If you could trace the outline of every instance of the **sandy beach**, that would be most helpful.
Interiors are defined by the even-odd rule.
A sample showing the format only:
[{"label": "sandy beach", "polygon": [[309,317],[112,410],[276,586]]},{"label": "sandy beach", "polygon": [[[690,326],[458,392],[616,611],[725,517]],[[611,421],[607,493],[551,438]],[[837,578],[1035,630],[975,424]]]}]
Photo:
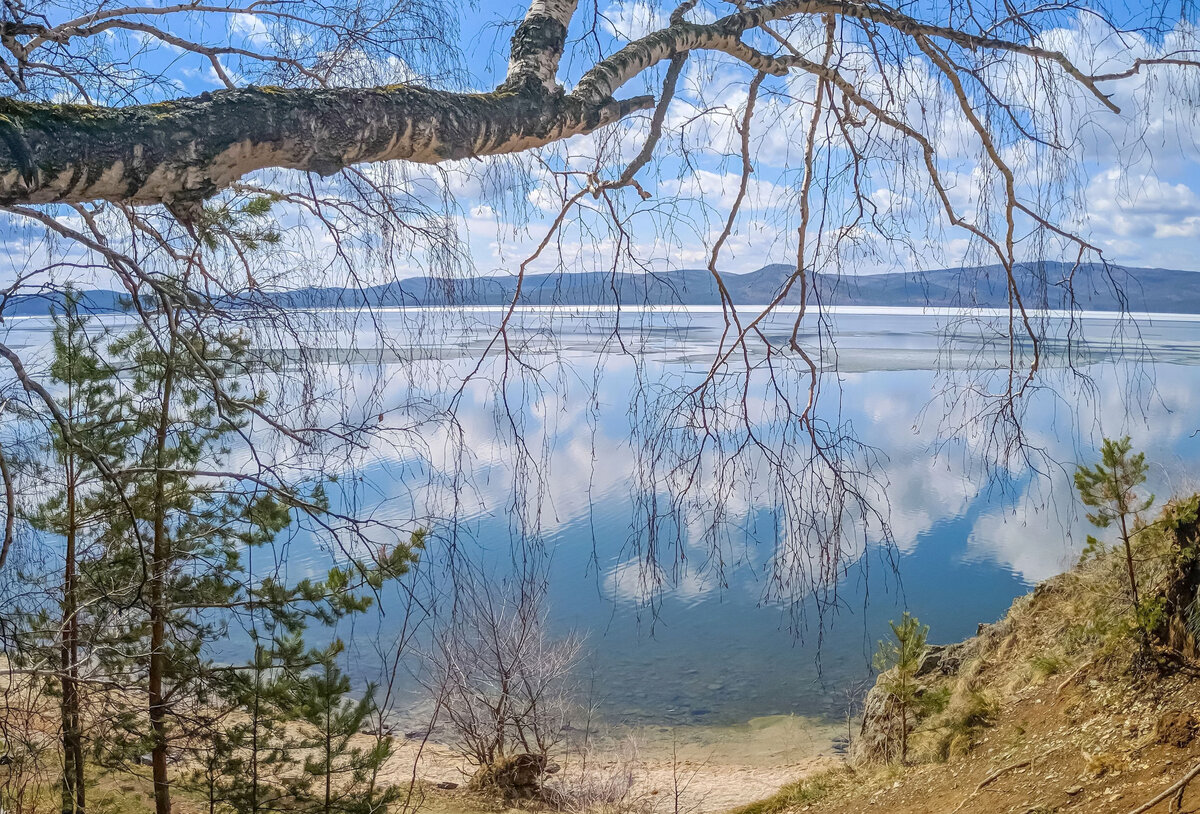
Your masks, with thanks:
[{"label": "sandy beach", "polygon": [[[627,796],[650,811],[704,813],[724,811],[771,795],[783,785],[841,762],[833,740],[844,733],[843,727],[792,716],[770,716],[731,726],[650,727],[612,733],[592,739],[586,746],[572,742],[559,760],[562,769],[552,780],[574,787],[584,782],[620,785],[620,776],[633,780]],[[431,808],[443,811],[471,811],[470,803],[461,793],[472,771],[465,759],[442,743],[409,739],[397,744],[396,753],[385,770],[385,782],[407,784],[415,777],[426,790],[423,802]],[[444,792],[435,788],[438,783],[459,785],[458,790]]]}]

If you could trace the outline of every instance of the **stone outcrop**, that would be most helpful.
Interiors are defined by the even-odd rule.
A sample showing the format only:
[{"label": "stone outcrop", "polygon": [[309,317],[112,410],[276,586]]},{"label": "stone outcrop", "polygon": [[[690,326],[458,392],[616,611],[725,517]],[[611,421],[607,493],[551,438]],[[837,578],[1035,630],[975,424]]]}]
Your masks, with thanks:
[{"label": "stone outcrop", "polygon": [[[879,679],[866,695],[858,737],[852,741],[849,752],[851,763],[864,764],[889,762],[897,757],[900,737],[900,722],[894,712],[892,699]],[[995,624],[980,625],[977,635],[961,642],[947,645],[932,645],[927,648],[916,671],[917,680],[921,685],[918,694],[959,674],[965,664],[992,648],[1012,631],[1007,618]],[[910,727],[916,722],[910,719]]]}]

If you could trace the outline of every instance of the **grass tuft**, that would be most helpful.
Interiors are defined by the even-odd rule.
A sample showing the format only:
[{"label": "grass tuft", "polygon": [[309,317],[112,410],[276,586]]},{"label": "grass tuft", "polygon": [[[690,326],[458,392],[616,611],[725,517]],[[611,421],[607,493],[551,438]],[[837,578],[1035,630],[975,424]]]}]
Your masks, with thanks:
[{"label": "grass tuft", "polygon": [[771,796],[732,810],[729,814],[777,814],[804,805],[818,802],[826,798],[838,785],[832,772],[825,772],[787,785]]}]

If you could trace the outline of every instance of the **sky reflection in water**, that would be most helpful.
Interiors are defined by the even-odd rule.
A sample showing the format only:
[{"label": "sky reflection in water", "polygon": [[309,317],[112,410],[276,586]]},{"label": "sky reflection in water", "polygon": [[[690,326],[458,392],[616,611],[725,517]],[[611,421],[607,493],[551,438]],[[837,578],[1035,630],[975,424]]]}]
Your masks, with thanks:
[{"label": "sky reflection in water", "polygon": [[[1157,319],[1140,324],[1142,345],[1135,354],[1110,319],[1083,320],[1084,345],[1057,323],[1044,347],[1043,380],[1058,389],[1037,394],[1025,426],[1029,439],[1064,465],[1039,476],[1015,468],[990,481],[971,452],[978,439],[954,439],[942,456],[935,458],[936,420],[917,417],[944,381],[938,368],[990,368],[1004,361],[1008,350],[971,325],[958,327],[962,339],[948,356],[940,328],[955,320],[942,316],[841,314],[835,318],[843,413],[865,441],[880,450],[898,556],[869,547],[839,584],[840,612],[819,622],[811,608],[799,630],[785,607],[763,601],[774,542],[768,506],[742,505],[732,559],[718,576],[699,546],[667,584],[656,608],[650,609],[638,561],[628,554],[631,530],[629,400],[636,383],[633,360],[618,353],[600,360],[595,349],[610,328],[611,317],[526,314],[520,327],[535,341],[553,342],[555,369],[545,390],[523,405],[526,433],[548,437],[548,492],[540,520],[549,563],[549,596],[557,626],[587,631],[587,677],[604,718],[645,723],[737,723],[759,715],[795,713],[839,718],[844,714],[847,689],[870,676],[870,656],[888,621],[908,608],[931,626],[931,641],[949,642],[974,634],[978,623],[993,621],[1032,584],[1060,571],[1074,561],[1086,532],[1069,479],[1072,462],[1085,458],[1104,435],[1130,434],[1153,462],[1152,489],[1162,496],[1187,487],[1200,464],[1193,403],[1200,381],[1200,323]],[[483,557],[497,573],[511,566],[512,478],[505,444],[497,442],[494,395],[483,386],[463,400],[460,416],[475,459],[473,506],[458,530],[465,548]],[[718,333],[720,315],[696,309],[686,316],[634,315],[638,356],[649,376],[686,382],[707,368]],[[1062,369],[1069,338],[1075,364],[1094,382],[1093,401],[1079,408],[1079,382]],[[481,311],[483,329],[462,345],[449,344],[440,363],[477,347],[494,315]],[[404,479],[386,459],[372,469],[382,491]],[[778,330],[791,329],[785,314]]]},{"label": "sky reflection in water", "polygon": [[[908,608],[931,627],[931,641],[957,641],[1002,614],[1014,597],[1073,562],[1086,532],[1069,479],[1072,462],[1088,457],[1103,436],[1130,434],[1152,464],[1152,490],[1163,496],[1193,487],[1200,465],[1194,393],[1200,392],[1200,321],[1159,319],[1141,322],[1139,346],[1110,319],[1083,319],[1082,338],[1051,319],[1041,381],[1056,387],[1036,394],[1025,425],[1028,438],[1062,464],[1039,476],[1017,468],[989,480],[977,460],[978,438],[955,438],[935,457],[938,409],[925,409],[951,369],[971,377],[1005,362],[1008,348],[975,324],[960,324],[949,354],[942,333],[954,316],[841,313],[834,317],[842,416],[880,454],[896,548],[891,552],[869,545],[838,585],[840,610],[818,621],[810,602],[799,628],[785,606],[764,601],[775,542],[771,508],[746,501],[736,509],[724,570],[713,569],[692,528],[684,528],[686,562],[668,578],[654,608],[649,607],[638,560],[630,554],[633,514],[629,402],[639,380],[677,384],[698,380],[711,360],[721,316],[712,310],[692,309],[687,313],[624,315],[626,351],[599,355],[596,349],[611,339],[611,313],[520,312],[512,337],[528,342],[526,359],[544,367],[540,386],[509,388],[510,404],[546,481],[540,511],[514,512],[515,483],[504,415],[497,415],[495,363],[484,365],[479,382],[465,390],[458,412],[471,474],[454,507],[436,478],[460,466],[444,436],[432,433],[420,456],[374,449],[360,472],[357,504],[381,516],[434,518],[435,542],[419,569],[423,587],[438,587],[448,541],[498,575],[514,568],[513,536],[537,522],[555,626],[587,633],[586,683],[604,719],[627,722],[731,724],[764,715],[793,713],[839,719],[845,712],[847,690],[870,676],[870,656],[888,621]],[[473,367],[498,312],[479,310],[466,313],[395,313],[381,317],[393,344],[382,348],[366,325],[323,331],[318,344],[345,403],[365,414],[444,387]],[[398,595],[386,595],[381,610],[337,633],[351,640],[354,665],[368,676],[403,623]],[[300,537],[288,549],[289,576],[327,569],[328,558]],[[44,322],[11,326],[7,342],[36,347],[47,339]],[[1066,348],[1095,387],[1085,388],[1063,369]],[[767,332],[790,333],[791,317],[782,313]],[[835,362],[827,342],[823,364]]]}]

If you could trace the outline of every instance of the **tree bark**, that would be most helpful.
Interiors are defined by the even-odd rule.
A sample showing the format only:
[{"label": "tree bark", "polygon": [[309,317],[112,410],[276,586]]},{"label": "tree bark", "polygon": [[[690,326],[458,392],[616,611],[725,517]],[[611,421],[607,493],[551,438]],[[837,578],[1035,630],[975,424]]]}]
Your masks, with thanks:
[{"label": "tree bark", "polygon": [[405,85],[358,89],[293,89],[251,86],[155,104],[115,108],[0,100],[0,204],[78,203],[104,199],[133,205],[163,203],[186,210],[249,173],[273,167],[328,175],[353,164],[395,160],[432,164],[455,159],[520,152],[590,131],[655,104],[649,95],[614,101],[616,90],[659,63],[696,50],[721,51],[759,71],[780,75],[807,62],[797,56],[763,54],[741,39],[747,32],[786,18],[826,15],[866,20],[911,38],[935,38],[967,49],[1012,54],[1055,65],[1112,110],[1119,109],[1096,85],[1098,78],[1076,68],[1062,52],[921,21],[883,5],[853,0],[779,0],[752,5],[709,23],[691,23],[684,18],[695,2],[681,4],[666,26],[632,42],[588,69],[568,95],[555,79],[578,0],[531,0],[526,16],[513,35],[506,79],[490,93],[458,93]]},{"label": "tree bark", "polygon": [[78,675],[78,611],[76,570],[77,546],[76,463],[72,452],[67,461],[67,484],[66,499],[67,525],[62,612],[61,651],[62,673],[61,723],[64,752],[64,765],[62,781],[62,811],[82,814],[85,810],[85,790]]},{"label": "tree bark", "polygon": [[167,663],[165,648],[166,597],[165,586],[170,557],[170,545],[167,537],[165,495],[166,488],[165,458],[170,422],[171,397],[174,384],[176,340],[173,332],[168,347],[162,385],[161,412],[157,429],[155,451],[154,524],[152,558],[149,587],[151,634],[148,679],[148,709],[153,741],[151,759],[156,814],[171,814],[170,787],[167,765],[166,704],[163,692],[163,681]]},{"label": "tree bark", "polygon": [[1135,610],[1140,608],[1140,601],[1133,555],[1131,538],[1128,530],[1126,514],[1123,512],[1120,517],[1121,534],[1124,550],[1128,577],[1130,582],[1131,597]]},{"label": "tree bark", "polygon": [[305,170],[327,176],[353,164],[397,160],[431,164],[454,159],[519,152],[592,130],[654,104],[652,96],[587,104],[560,91],[551,92],[535,79],[520,75],[497,91],[484,94],[458,94],[405,85],[367,89],[289,89],[260,87],[223,91],[165,103],[116,108],[26,102],[0,98],[0,203],[75,203],[100,199],[135,204],[163,203],[183,205],[204,199],[250,173],[269,168]]},{"label": "tree bark", "polygon": [[3,484],[5,508],[5,515],[3,535],[0,545],[0,567],[3,567],[15,536],[16,502],[16,490],[7,463],[7,458],[0,448],[0,480]]},{"label": "tree bark", "polygon": [[558,67],[565,45],[568,27],[578,5],[578,0],[532,0],[525,18],[515,31],[512,39],[508,71],[505,86],[520,87],[521,83],[531,78],[539,83],[548,91],[553,92],[557,89],[556,76]]}]

